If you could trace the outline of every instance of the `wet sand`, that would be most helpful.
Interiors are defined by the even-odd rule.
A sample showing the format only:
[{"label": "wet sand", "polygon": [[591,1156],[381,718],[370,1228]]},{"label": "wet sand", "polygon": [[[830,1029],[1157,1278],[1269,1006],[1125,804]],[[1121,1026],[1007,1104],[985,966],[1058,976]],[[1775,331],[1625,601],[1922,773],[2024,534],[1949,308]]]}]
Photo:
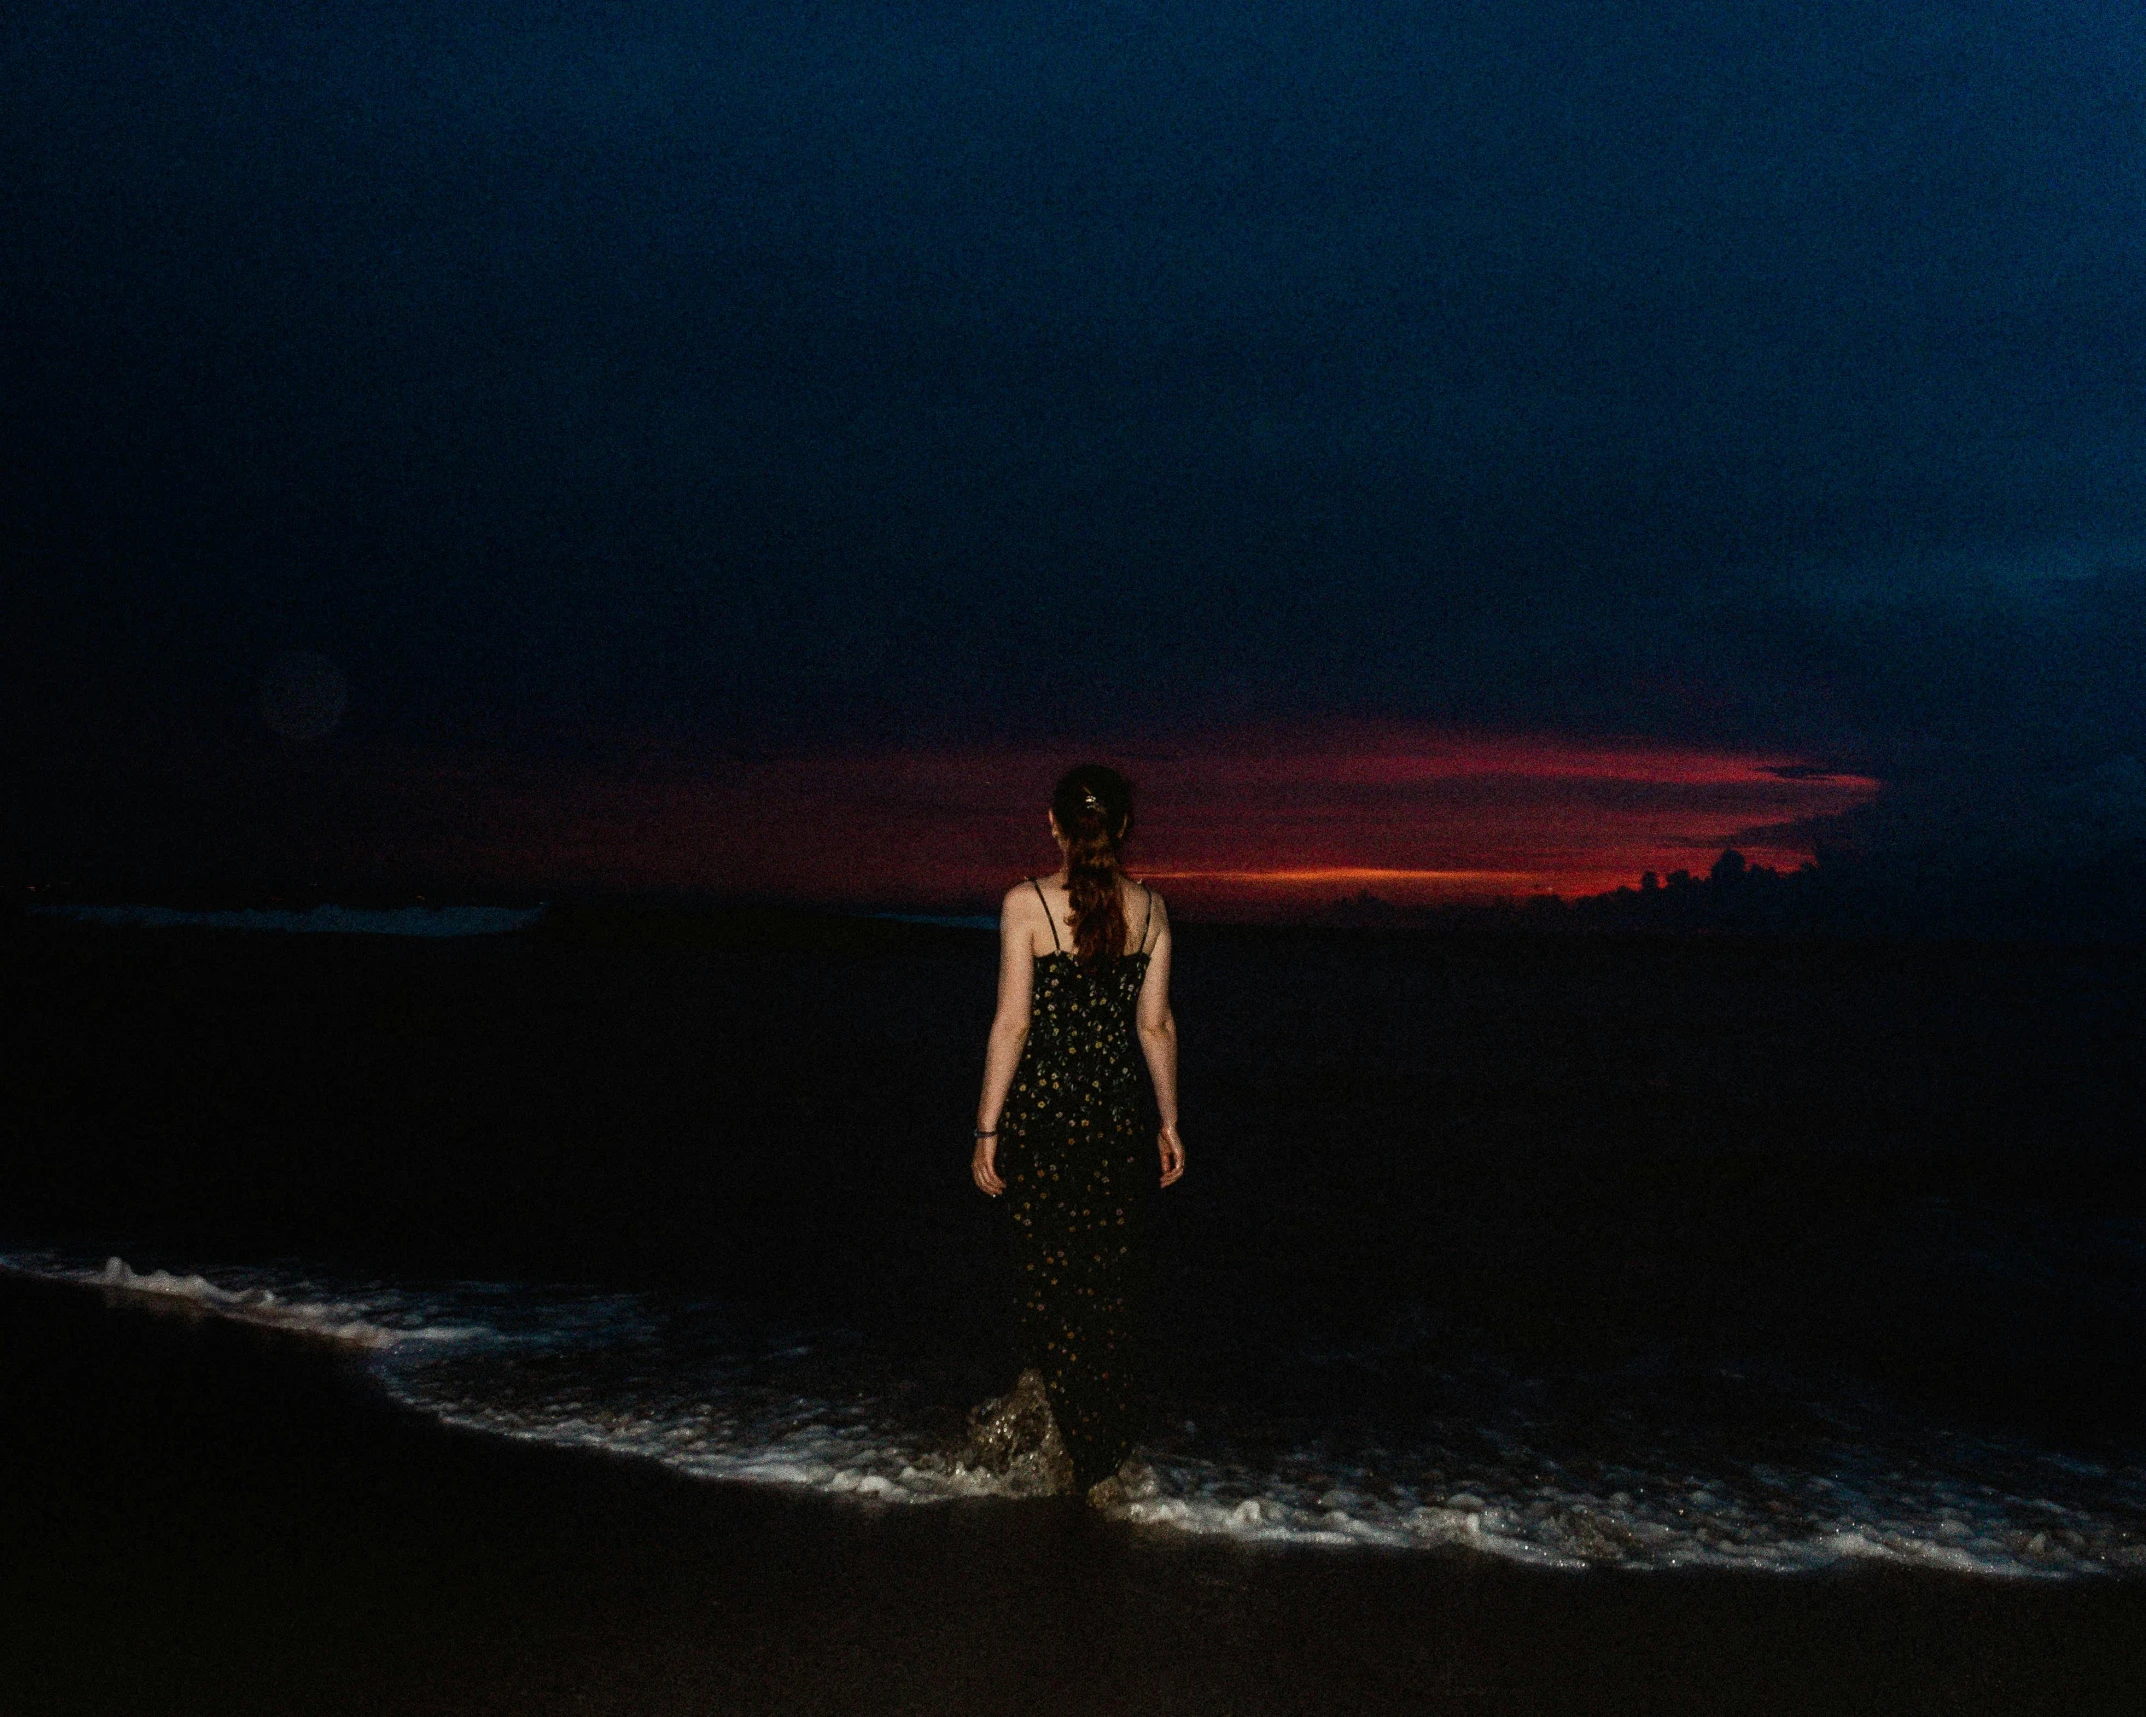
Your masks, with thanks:
[{"label": "wet sand", "polygon": [[1144,1534],[1050,1503],[885,1509],[681,1479],[651,1467],[441,1430],[376,1397],[346,1359],[315,1344],[20,1280],[0,1280],[0,1458],[5,1514],[1,1703],[8,1712],[439,1713],[928,1712],[2135,1712],[2146,1707],[2146,1581],[2038,1584],[1873,1568],[1827,1577],[1537,1572],[1479,1556],[1278,1551]]}]

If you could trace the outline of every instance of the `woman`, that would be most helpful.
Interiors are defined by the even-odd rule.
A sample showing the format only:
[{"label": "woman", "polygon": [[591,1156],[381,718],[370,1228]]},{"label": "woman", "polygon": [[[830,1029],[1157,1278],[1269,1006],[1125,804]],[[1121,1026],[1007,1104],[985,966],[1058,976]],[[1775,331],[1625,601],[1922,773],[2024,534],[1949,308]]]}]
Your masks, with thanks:
[{"label": "woman", "polygon": [[1184,1174],[1184,1150],[1177,1133],[1176,1028],[1167,997],[1172,939],[1161,898],[1121,873],[1117,856],[1132,827],[1131,785],[1107,766],[1085,765],[1066,773],[1052,794],[1049,826],[1066,862],[1050,879],[1027,879],[1007,893],[1002,911],[999,991],[976,1126],[972,1174],[979,1189],[1010,1204],[1023,1364],[1039,1375],[1076,1490],[1087,1492],[1116,1473],[1137,1431],[1137,1306],[1147,1171],[1139,1130],[1137,1038],[1160,1109],[1160,1186],[1171,1186]]}]

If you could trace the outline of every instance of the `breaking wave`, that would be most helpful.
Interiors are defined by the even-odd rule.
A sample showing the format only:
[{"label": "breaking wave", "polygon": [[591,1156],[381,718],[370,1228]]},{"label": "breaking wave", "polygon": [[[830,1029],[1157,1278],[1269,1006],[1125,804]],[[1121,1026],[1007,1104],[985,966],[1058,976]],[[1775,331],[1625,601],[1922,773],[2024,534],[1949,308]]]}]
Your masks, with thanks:
[{"label": "breaking wave", "polygon": [[[2089,1460],[2007,1439],[1966,1436],[1856,1402],[1810,1401],[1757,1437],[1649,1395],[1600,1398],[1589,1415],[1545,1414],[1527,1379],[1488,1389],[1477,1379],[1453,1384],[1454,1411],[1427,1417],[1403,1439],[1329,1422],[1308,1435],[1300,1419],[1264,1421],[1242,1401],[1218,1412],[1228,1429],[1180,1418],[1152,1438],[1116,1515],[1133,1527],[1263,1543],[1475,1552],[1548,1567],[1648,1569],[1712,1566],[1790,1573],[1876,1560],[1989,1576],[2071,1577],[2146,1572],[2146,1466]],[[965,1466],[946,1429],[950,1411],[853,1331],[771,1327],[722,1304],[512,1284],[338,1283],[296,1269],[172,1272],[28,1253],[0,1259],[0,1267],[148,1303],[347,1344],[394,1399],[441,1422],[519,1439],[649,1460],[697,1478],[798,1488],[882,1506],[1008,1494],[998,1479]]]}]

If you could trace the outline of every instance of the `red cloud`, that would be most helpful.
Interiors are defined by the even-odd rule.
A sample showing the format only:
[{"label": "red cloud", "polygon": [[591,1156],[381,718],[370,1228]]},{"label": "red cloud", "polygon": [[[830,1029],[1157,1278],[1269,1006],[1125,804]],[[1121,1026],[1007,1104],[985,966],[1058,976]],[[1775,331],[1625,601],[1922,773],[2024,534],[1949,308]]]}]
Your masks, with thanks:
[{"label": "red cloud", "polygon": [[[1864,802],[1880,784],[1779,753],[1384,726],[1213,734],[1163,752],[1115,754],[1140,791],[1141,818],[1127,864],[1197,910],[1220,914],[1282,914],[1367,889],[1397,903],[1595,891],[1635,880],[1643,869],[1702,868],[1736,830],[1787,828]],[[941,903],[992,899],[1014,879],[1056,865],[1043,810],[1052,781],[1074,752],[976,748],[783,757],[640,770],[441,767],[402,772],[396,790],[434,831],[423,852],[399,855],[499,883],[532,886],[656,887],[834,903]],[[1807,855],[1786,834],[1742,844],[1752,861],[1791,865]]]}]

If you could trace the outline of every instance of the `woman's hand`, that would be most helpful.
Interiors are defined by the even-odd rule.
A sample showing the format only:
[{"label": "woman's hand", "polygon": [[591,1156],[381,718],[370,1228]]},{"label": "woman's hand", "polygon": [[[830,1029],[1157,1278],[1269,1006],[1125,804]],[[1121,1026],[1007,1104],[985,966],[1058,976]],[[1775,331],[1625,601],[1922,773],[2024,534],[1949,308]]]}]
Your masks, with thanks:
[{"label": "woman's hand", "polygon": [[1166,1125],[1160,1128],[1158,1135],[1158,1147],[1161,1164],[1160,1186],[1167,1187],[1181,1179],[1185,1171],[1185,1151],[1175,1127]]},{"label": "woman's hand", "polygon": [[996,1136],[977,1138],[972,1159],[972,1177],[979,1190],[993,1198],[1004,1192],[1004,1184],[995,1169]]}]

